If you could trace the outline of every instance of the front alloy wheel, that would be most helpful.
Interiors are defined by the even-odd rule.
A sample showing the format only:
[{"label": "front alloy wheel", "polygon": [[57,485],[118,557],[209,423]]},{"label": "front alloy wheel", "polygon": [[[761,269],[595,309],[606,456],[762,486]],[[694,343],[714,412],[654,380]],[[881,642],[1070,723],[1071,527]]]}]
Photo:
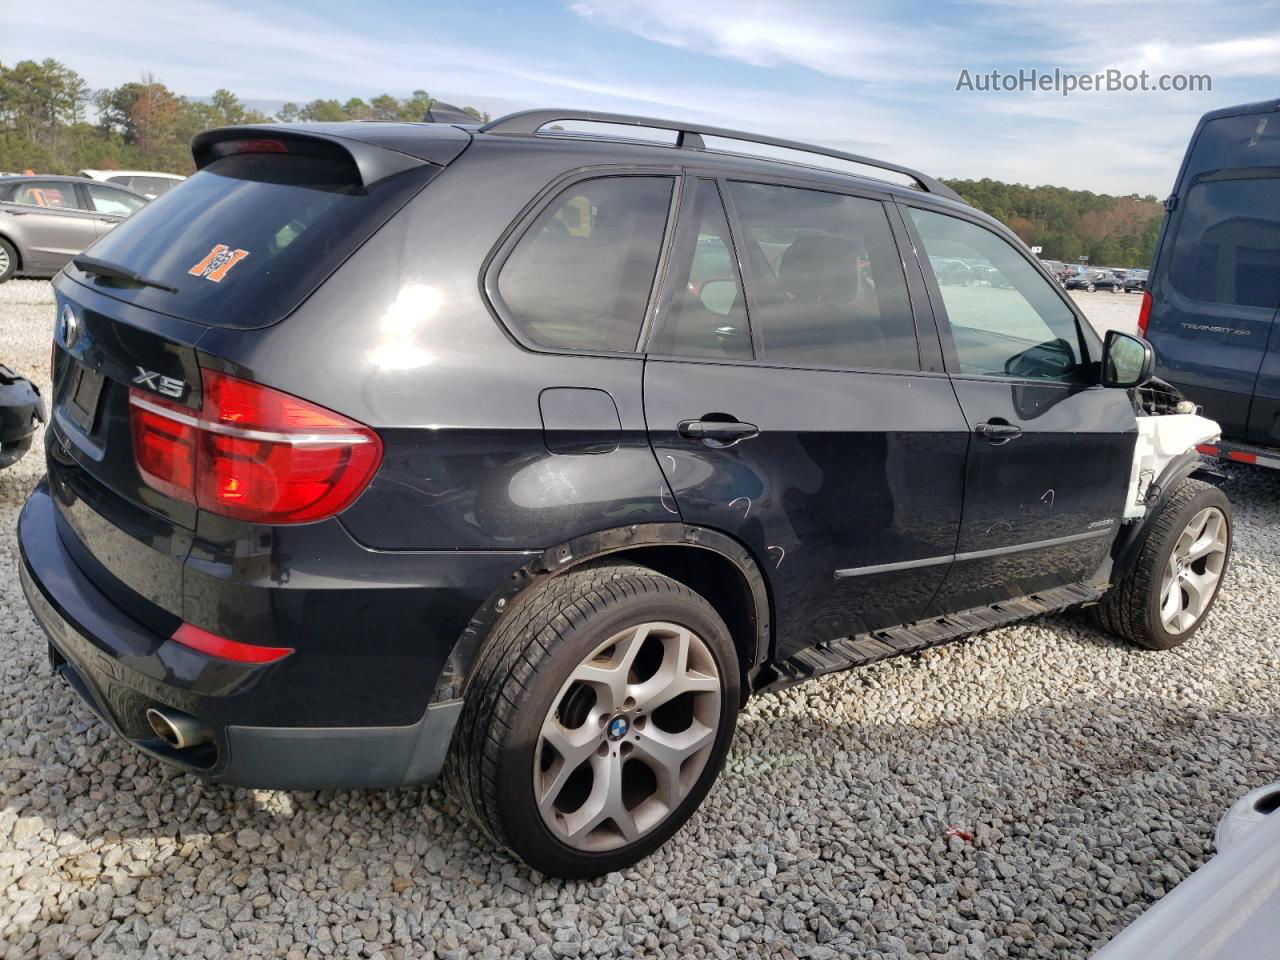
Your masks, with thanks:
[{"label": "front alloy wheel", "polygon": [[564,843],[583,851],[608,851],[637,841],[677,809],[701,774],[716,740],[722,686],[715,660],[706,644],[689,629],[672,623],[646,622],[611,636],[579,664],[562,687],[542,725],[534,761],[533,784],[539,811],[545,823]]},{"label": "front alloy wheel", "polygon": [[1161,585],[1161,622],[1170,635],[1180,634],[1196,626],[1207,611],[1217,591],[1226,562],[1228,548],[1227,519],[1219,507],[1206,507],[1195,514],[1176,540],[1165,569]]}]

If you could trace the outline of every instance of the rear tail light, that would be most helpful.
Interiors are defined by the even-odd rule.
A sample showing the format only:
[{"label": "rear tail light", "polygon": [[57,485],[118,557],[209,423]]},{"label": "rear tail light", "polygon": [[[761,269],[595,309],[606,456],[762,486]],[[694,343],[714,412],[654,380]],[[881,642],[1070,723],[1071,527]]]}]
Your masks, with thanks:
[{"label": "rear tail light", "polygon": [[280,524],[310,522],[333,516],[351,504],[364,490],[381,464],[381,438],[370,428],[294,396],[215,371],[204,370],[202,407],[197,411],[136,388],[130,389],[130,409],[135,458],[142,480],[157,491],[217,514],[259,523]]},{"label": "rear tail light", "polygon": [[182,623],[171,637],[174,642],[207,655],[247,664],[263,664],[277,661],[293,653],[294,648],[264,646],[244,643],[220,636],[188,623]]},{"label": "rear tail light", "polygon": [[1144,290],[1138,319],[1137,323],[1139,331],[1143,337],[1146,337],[1153,303],[1152,296],[1150,290]]}]

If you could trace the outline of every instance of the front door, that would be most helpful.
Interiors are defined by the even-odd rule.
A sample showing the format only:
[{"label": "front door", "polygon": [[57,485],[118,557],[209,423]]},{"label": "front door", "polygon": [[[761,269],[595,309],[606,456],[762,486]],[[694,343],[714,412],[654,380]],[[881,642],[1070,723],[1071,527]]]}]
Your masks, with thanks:
[{"label": "front door", "polygon": [[[950,566],[960,517],[967,427],[945,374],[922,371],[911,303],[899,251],[881,200],[786,186],[689,177],[657,327],[648,339],[643,396],[651,441],[684,522],[728,532],[748,548],[771,581],[779,659],[815,643],[912,620],[923,613]],[[734,215],[732,236],[721,192]]]},{"label": "front door", "polygon": [[23,268],[33,272],[55,272],[97,238],[92,214],[83,209],[75,181],[46,181],[34,180],[18,183],[6,203],[1,204],[5,220],[14,220],[11,229],[20,238],[25,258]]},{"label": "front door", "polygon": [[[1033,265],[1030,255],[978,221],[904,204],[903,210],[917,235],[936,308],[944,320],[944,346],[956,393],[970,429],[963,516],[954,564],[931,612],[948,612],[1030,594],[1090,578],[1103,561],[1120,527],[1136,439],[1136,419],[1127,391],[1097,385],[1101,341],[1056,286]],[[933,260],[959,259],[977,268],[985,279],[978,284],[947,283],[945,274],[931,270]]]}]

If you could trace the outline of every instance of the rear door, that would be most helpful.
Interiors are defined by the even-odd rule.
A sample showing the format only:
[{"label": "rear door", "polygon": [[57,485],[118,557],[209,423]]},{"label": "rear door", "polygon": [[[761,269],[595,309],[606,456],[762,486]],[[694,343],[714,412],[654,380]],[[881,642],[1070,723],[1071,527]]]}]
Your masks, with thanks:
[{"label": "rear door", "polygon": [[18,240],[24,260],[24,270],[53,273],[97,238],[93,216],[88,212],[74,182],[33,180],[21,182],[14,188],[7,201],[0,204],[6,224]]},{"label": "rear door", "polygon": [[689,177],[656,328],[648,339],[644,389],[649,435],[684,522],[729,532],[748,547],[772,579],[779,658],[825,640],[910,621],[923,613],[950,564],[959,522],[967,430],[949,382],[940,369],[936,332],[926,328],[924,363],[917,339],[911,300],[924,297],[918,273],[909,283],[883,199],[778,184]]},{"label": "rear door", "polygon": [[1029,253],[975,219],[904,204],[908,221],[927,257],[962,257],[982,262],[992,280],[986,284],[963,286],[929,275],[931,295],[942,322],[944,351],[959,401],[970,428],[963,515],[954,566],[934,605],[938,613],[984,605],[1087,579],[1096,572],[1119,528],[1136,437],[1136,420],[1126,391],[1096,385],[1096,362],[1100,357],[1100,340],[1075,313],[1055,283],[1040,273]]}]

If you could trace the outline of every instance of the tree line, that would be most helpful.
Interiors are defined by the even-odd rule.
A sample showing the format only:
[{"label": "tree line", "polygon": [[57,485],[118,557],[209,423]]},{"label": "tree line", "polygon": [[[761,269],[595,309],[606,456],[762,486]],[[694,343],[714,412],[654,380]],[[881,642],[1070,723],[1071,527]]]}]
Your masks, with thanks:
[{"label": "tree line", "polygon": [[[249,108],[230,90],[218,88],[207,101],[178,95],[150,74],[114,88],[92,90],[80,75],[55,59],[21,61],[10,67],[0,63],[0,170],[13,172],[30,169],[40,173],[73,174],[82,169],[144,169],[188,174],[194,170],[188,144],[197,132],[212,127],[248,123],[371,120],[420,121],[435,100],[424,90],[417,90],[407,99],[385,94],[370,99],[317,99],[303,104],[285,103],[274,116]],[[488,116],[470,106],[463,108],[481,122]]]},{"label": "tree line", "polygon": [[1051,186],[1032,187],[1021,184],[1010,184],[983,178],[979,180],[949,180],[945,182],[967,202],[1003,222],[1029,245],[1042,247],[1041,258],[1076,263],[1085,255],[1091,265],[1146,268],[1152,259],[1164,209],[1155,197],[1133,195],[1118,197]]},{"label": "tree line", "polygon": [[[188,173],[193,169],[188,144],[195,132],[212,127],[244,123],[364,120],[419,121],[434,101],[424,89],[402,99],[386,93],[371,99],[316,99],[303,104],[285,103],[274,116],[250,109],[231,90],[217,89],[207,101],[178,95],[150,74],[113,88],[93,90],[80,75],[55,59],[21,61],[10,67],[0,63],[0,170],[72,174],[81,169],[141,169]],[[1075,262],[1083,255],[1097,265],[1136,266],[1150,263],[1162,212],[1154,197],[1116,197],[1049,186],[1032,187],[986,179],[946,181],[968,202],[1005,223],[1027,243],[1043,247],[1043,258]],[[488,116],[472,107],[463,108],[481,122]]]}]

